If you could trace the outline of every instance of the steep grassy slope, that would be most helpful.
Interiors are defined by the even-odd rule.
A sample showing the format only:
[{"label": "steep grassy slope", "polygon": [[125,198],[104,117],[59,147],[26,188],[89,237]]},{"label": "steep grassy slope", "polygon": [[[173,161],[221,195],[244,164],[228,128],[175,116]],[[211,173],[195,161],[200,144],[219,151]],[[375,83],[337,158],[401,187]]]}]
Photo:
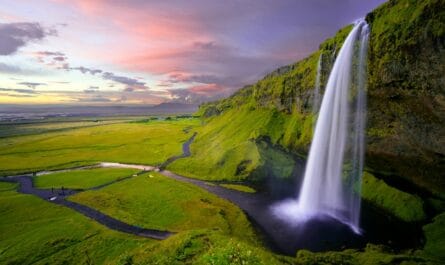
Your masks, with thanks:
[{"label": "steep grassy slope", "polygon": [[[409,184],[438,196],[444,196],[445,148],[445,88],[445,2],[440,0],[417,1],[411,0],[400,0],[388,2],[368,15],[367,19],[371,30],[368,59],[368,94],[369,118],[367,134],[367,167],[381,177],[397,176]],[[171,168],[191,176],[212,179],[251,179],[262,174],[270,175],[269,168],[263,165],[277,163],[273,157],[261,154],[258,142],[268,138],[272,144],[290,154],[306,155],[312,134],[311,95],[315,83],[316,67],[319,56],[323,53],[321,84],[325,85],[335,57],[352,26],[348,26],[320,45],[320,49],[302,61],[280,68],[255,84],[245,87],[227,99],[202,105],[199,112],[203,116],[206,126],[198,131],[198,137],[192,147],[193,157],[173,164]],[[281,173],[282,178],[289,175]]]},{"label": "steep grassy slope", "polygon": [[[220,116],[209,118],[208,125],[197,129],[198,133],[195,141],[191,146],[192,157],[178,160],[168,168],[192,177],[215,180],[243,180],[249,177],[251,181],[263,178],[267,170],[271,175],[279,177],[288,177],[292,172],[295,163],[292,156],[273,146],[280,140],[283,128],[289,127],[288,142],[295,138],[292,130],[304,132],[304,128],[297,128],[301,126],[311,127],[311,122],[306,122],[297,116],[287,120],[284,113],[265,109],[251,110],[246,106],[236,109],[230,109]],[[310,135],[306,135],[305,141],[309,141]],[[262,138],[265,134],[268,138]],[[267,159],[272,156],[275,159]]]}]

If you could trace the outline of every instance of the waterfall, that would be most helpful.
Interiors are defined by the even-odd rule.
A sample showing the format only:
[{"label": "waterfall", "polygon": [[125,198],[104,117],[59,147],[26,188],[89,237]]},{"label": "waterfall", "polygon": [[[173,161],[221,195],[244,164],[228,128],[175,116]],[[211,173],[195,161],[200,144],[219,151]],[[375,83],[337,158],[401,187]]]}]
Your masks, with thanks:
[{"label": "waterfall", "polygon": [[367,50],[369,34],[369,29],[367,24],[362,26],[360,37],[362,39],[360,40],[357,77],[357,85],[356,98],[355,113],[353,123],[352,134],[353,138],[352,143],[352,155],[351,160],[352,166],[349,179],[349,197],[350,207],[349,218],[354,226],[359,227],[361,203],[360,195],[361,191],[361,178],[364,166],[365,140],[366,116],[366,72]]},{"label": "waterfall", "polygon": [[320,54],[317,65],[315,84],[315,87],[313,91],[312,114],[313,113],[314,115],[318,113],[320,105],[320,91],[321,75],[322,59],[323,55],[321,52]]},{"label": "waterfall", "polygon": [[304,220],[318,216],[330,216],[350,226],[354,232],[360,233],[359,223],[360,215],[360,195],[361,177],[363,169],[364,140],[366,97],[366,64],[367,42],[369,33],[368,26],[364,20],[358,20],[348,35],[336,59],[327,83],[319,112],[314,134],[298,199],[284,202],[274,207],[274,212],[286,219]]}]

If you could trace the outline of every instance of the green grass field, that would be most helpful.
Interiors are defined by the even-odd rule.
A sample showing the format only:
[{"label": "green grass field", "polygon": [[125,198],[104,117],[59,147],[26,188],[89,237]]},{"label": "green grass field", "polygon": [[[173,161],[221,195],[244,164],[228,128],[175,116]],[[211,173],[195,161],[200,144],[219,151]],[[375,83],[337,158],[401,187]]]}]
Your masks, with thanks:
[{"label": "green grass field", "polygon": [[171,156],[181,154],[182,150],[181,144],[191,137],[191,132],[183,131],[199,124],[199,119],[181,119],[174,121],[159,121],[122,123],[66,130],[33,135],[2,138],[0,142],[0,175],[8,175],[42,170],[59,169],[76,166],[93,164],[102,161],[156,165],[161,163]]},{"label": "green grass field", "polygon": [[267,265],[290,264],[297,264],[294,258],[274,254],[257,244],[252,244],[242,240],[212,231],[196,231],[196,230],[178,234],[156,245],[148,245],[147,247],[138,249],[128,254],[127,261],[133,262],[128,264],[163,264],[168,265],[172,264],[227,265]]},{"label": "green grass field", "polygon": [[234,205],[193,185],[174,180],[154,172],[150,172],[106,187],[99,190],[83,192],[70,197],[70,200],[89,206],[120,220],[128,223],[146,228],[174,231],[176,232],[189,230],[202,229],[216,230],[251,241],[255,238],[254,233],[249,222],[241,210]]},{"label": "green grass field", "polygon": [[94,187],[101,185],[126,177],[131,176],[140,171],[135,169],[115,168],[95,168],[93,169],[86,169],[64,172],[48,174],[39,176],[34,179],[34,185],[39,188],[58,188],[63,187],[71,189],[86,189]]},{"label": "green grass field", "polygon": [[153,244],[153,240],[143,238],[112,231],[93,221],[65,207],[55,205],[30,195],[17,194],[14,184],[0,182],[0,264],[87,264],[116,263],[125,252],[147,244]]},{"label": "green grass field", "polygon": [[[282,257],[268,252],[254,235],[249,223],[242,212],[235,206],[227,202],[190,185],[177,182],[158,175],[150,179],[145,175],[132,180],[157,181],[147,186],[161,191],[161,195],[151,199],[151,195],[145,195],[147,202],[139,201],[133,205],[132,213],[140,209],[145,210],[142,204],[150,206],[156,211],[147,215],[143,222],[150,223],[150,217],[161,217],[162,209],[166,208],[170,211],[176,211],[179,215],[173,214],[171,220],[176,219],[176,223],[161,218],[167,227],[177,227],[178,233],[165,240],[160,241],[152,240],[113,231],[65,207],[52,204],[33,196],[20,194],[15,191],[16,184],[0,182],[0,212],[2,216],[0,220],[0,264],[147,264],[290,264],[291,258]],[[138,188],[142,183],[128,181],[128,188]],[[171,195],[167,203],[161,199],[168,199],[167,191],[180,192],[179,196]],[[190,201],[186,201],[184,206],[179,198],[190,197]],[[192,219],[176,218],[181,215]],[[173,189],[166,190],[167,186]],[[147,185],[142,185],[143,190]]]},{"label": "green grass field", "polygon": [[89,127],[107,125],[105,124],[121,123],[136,119],[135,117],[129,118],[121,117],[115,118],[103,117],[101,118],[94,118],[74,119],[70,118],[46,119],[43,121],[38,120],[36,121],[32,121],[16,123],[12,122],[6,123],[0,123],[0,138],[8,137],[13,136],[18,136],[44,133],[58,131],[64,131],[72,129]]}]

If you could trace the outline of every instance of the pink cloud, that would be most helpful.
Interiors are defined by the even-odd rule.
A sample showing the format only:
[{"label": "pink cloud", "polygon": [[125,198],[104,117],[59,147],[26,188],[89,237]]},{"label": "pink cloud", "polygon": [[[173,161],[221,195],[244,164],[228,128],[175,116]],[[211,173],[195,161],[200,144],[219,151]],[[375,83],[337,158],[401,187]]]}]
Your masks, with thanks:
[{"label": "pink cloud", "polygon": [[204,85],[194,86],[188,89],[191,92],[202,95],[212,95],[216,93],[220,93],[225,89],[220,86],[216,84],[206,84]]},{"label": "pink cloud", "polygon": [[96,0],[90,1],[84,0],[78,1],[56,0],[56,1],[76,8],[92,19],[108,21],[115,31],[113,35],[118,36],[118,40],[105,49],[91,51],[91,56],[117,65],[125,70],[142,72],[161,75],[176,71],[192,72],[197,67],[197,61],[203,61],[205,56],[204,51],[214,47],[216,42],[214,34],[204,29],[203,23],[192,14],[180,8],[172,8],[160,3],[148,3],[129,1],[110,1]]}]

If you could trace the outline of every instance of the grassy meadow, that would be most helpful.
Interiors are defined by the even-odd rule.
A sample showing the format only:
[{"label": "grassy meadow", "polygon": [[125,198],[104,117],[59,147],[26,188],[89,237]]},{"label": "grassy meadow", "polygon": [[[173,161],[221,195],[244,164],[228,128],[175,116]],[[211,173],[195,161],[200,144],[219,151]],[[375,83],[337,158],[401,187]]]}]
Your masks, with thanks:
[{"label": "grassy meadow", "polygon": [[156,165],[162,163],[169,157],[183,153],[181,144],[191,137],[191,133],[187,130],[199,124],[198,119],[180,119],[175,121],[156,121],[126,122],[90,127],[79,128],[20,136],[3,138],[0,142],[0,175],[7,175],[53,169],[60,169],[84,165],[90,165],[102,161]]},{"label": "grassy meadow", "polygon": [[9,122],[0,123],[0,138],[12,136],[17,136],[35,134],[39,134],[48,132],[63,131],[79,128],[93,127],[98,126],[109,124],[120,123],[129,121],[134,119],[122,117],[117,118],[106,118],[96,119],[92,118],[76,119],[70,119],[68,118],[64,119],[60,118],[54,119],[47,119],[40,121],[39,120],[35,121],[21,122],[17,123]]},{"label": "grassy meadow", "polygon": [[86,189],[91,188],[105,184],[123,178],[131,176],[139,172],[139,170],[132,169],[118,168],[94,168],[92,169],[85,169],[63,172],[41,175],[35,178],[33,183],[36,187],[45,189],[65,187],[71,189]]},{"label": "grassy meadow", "polygon": [[31,195],[18,194],[15,190],[15,184],[0,182],[0,264],[87,264],[112,263],[127,251],[143,245],[152,244],[153,240],[134,236],[112,231],[74,211],[67,208],[49,203]]},{"label": "grassy meadow", "polygon": [[127,223],[146,228],[171,231],[175,232],[198,229],[215,229],[239,238],[254,239],[254,234],[250,224],[240,209],[234,205],[191,184],[179,182],[154,172],[150,172],[110,185],[99,190],[93,190],[79,193],[69,198],[71,200],[89,206]]}]

